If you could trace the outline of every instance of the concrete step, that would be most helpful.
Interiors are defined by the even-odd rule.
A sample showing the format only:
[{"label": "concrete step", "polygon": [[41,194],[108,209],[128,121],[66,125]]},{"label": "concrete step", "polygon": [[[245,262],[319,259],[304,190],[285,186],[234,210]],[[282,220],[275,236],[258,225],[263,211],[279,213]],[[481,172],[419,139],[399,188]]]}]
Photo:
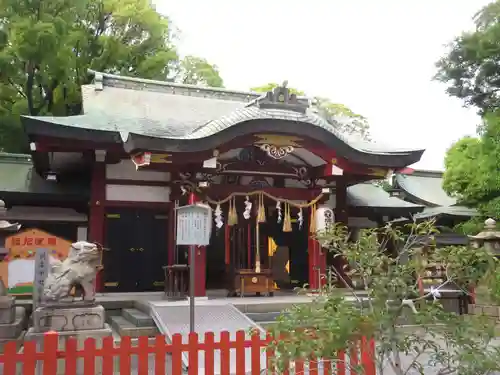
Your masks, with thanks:
[{"label": "concrete step", "polygon": [[257,323],[263,322],[274,321],[278,318],[277,317],[281,315],[281,312],[264,312],[260,313],[247,313],[246,316],[250,318],[252,320]]},{"label": "concrete step", "polygon": [[122,316],[133,324],[138,327],[154,327],[155,325],[154,321],[153,320],[150,316],[139,310],[134,308],[128,308],[122,310]]},{"label": "concrete step", "polygon": [[267,322],[260,322],[257,324],[265,330],[269,329],[270,328],[277,323],[274,321],[269,321]]},{"label": "concrete step", "polygon": [[122,316],[110,316],[109,319],[112,328],[121,336],[139,337],[140,336],[155,336],[158,334],[158,330],[156,326],[146,327],[140,327],[136,326],[131,322]]},{"label": "concrete step", "polygon": [[[3,353],[5,345],[6,344],[13,341],[16,342],[16,346],[18,350],[22,347],[24,340],[25,333],[23,330],[18,337],[14,339],[10,338],[0,339],[0,353]],[[4,372],[0,371],[0,375],[1,374]],[[0,369],[1,371],[1,367]]]}]

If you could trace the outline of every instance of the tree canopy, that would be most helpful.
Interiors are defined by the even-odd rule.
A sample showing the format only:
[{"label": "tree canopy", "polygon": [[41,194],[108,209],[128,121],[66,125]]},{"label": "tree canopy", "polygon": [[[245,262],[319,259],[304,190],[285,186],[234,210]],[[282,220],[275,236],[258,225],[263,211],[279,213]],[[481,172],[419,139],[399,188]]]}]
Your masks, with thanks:
[{"label": "tree canopy", "polygon": [[[348,134],[356,135],[369,140],[369,125],[367,119],[361,115],[356,113],[346,106],[338,103],[334,103],[327,98],[315,96],[313,99],[313,104],[318,110],[323,117],[342,132]],[[256,92],[260,92],[264,93],[270,91],[279,86],[279,84],[273,82],[261,86],[253,87],[249,90]],[[289,87],[289,90],[299,96],[304,96],[305,92],[297,89]]]},{"label": "tree canopy", "polygon": [[498,0],[481,9],[474,17],[475,27],[474,31],[462,33],[450,44],[448,52],[437,64],[438,71],[436,78],[448,85],[447,93],[452,96],[462,99],[466,106],[475,106],[482,117],[482,123],[477,129],[477,137],[465,137],[454,144],[447,152],[445,159],[445,169],[443,188],[449,194],[457,198],[459,203],[478,208],[482,217],[475,218],[463,226],[466,232],[477,230],[484,216],[500,218],[500,171],[497,166],[500,158],[500,0]]},{"label": "tree canopy", "polygon": [[478,208],[482,218],[477,218],[466,225],[466,232],[475,231],[481,227],[481,222],[484,217],[500,218],[500,171],[497,164],[500,159],[500,111],[485,114],[482,134],[477,137],[465,137],[454,144],[447,152],[445,159],[445,169],[443,187],[448,194],[457,198],[460,204]]},{"label": "tree canopy", "polygon": [[90,82],[89,69],[105,72],[145,78],[221,87],[223,83],[217,68],[200,57],[190,56],[180,59],[176,48],[172,25],[168,18],[158,13],[149,0],[36,0],[32,1],[0,0],[0,15],[2,22],[0,35],[0,150],[19,153],[25,146],[19,124],[19,114],[40,115],[46,114],[61,115],[70,115],[82,113],[80,86]]},{"label": "tree canopy", "polygon": [[496,0],[483,8],[474,16],[475,27],[473,31],[463,33],[450,43],[448,53],[437,62],[438,72],[435,78],[448,84],[448,93],[463,100],[466,106],[476,106],[481,114],[500,108],[500,1]]}]

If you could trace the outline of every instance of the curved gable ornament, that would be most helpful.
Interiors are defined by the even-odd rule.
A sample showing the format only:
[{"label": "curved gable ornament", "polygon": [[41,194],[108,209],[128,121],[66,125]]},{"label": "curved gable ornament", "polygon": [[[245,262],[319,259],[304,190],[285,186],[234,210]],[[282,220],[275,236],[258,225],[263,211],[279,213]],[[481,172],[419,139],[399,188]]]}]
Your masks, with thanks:
[{"label": "curved gable ornament", "polygon": [[299,142],[303,140],[300,137],[283,135],[274,134],[257,134],[256,136],[258,139],[254,144],[267,154],[270,157],[274,159],[282,159],[293,152],[296,147],[300,147]]},{"label": "curved gable ornament", "polygon": [[294,151],[294,147],[292,146],[279,146],[268,144],[262,144],[261,146],[260,144],[260,149],[264,151],[270,157],[276,159],[281,159],[292,153]]}]

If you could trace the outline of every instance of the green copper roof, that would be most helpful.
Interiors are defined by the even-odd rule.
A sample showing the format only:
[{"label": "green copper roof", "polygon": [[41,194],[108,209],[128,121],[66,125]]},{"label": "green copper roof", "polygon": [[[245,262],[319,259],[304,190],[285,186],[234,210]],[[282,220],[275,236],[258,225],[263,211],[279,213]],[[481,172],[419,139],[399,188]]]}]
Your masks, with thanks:
[{"label": "green copper roof", "polygon": [[413,217],[418,220],[423,220],[441,216],[450,216],[467,219],[478,214],[476,209],[456,205],[456,199],[449,196],[442,188],[443,178],[443,173],[439,171],[414,170],[411,174],[396,174],[396,184],[404,193],[405,200],[415,203],[427,206],[423,211]]},{"label": "green copper roof", "polygon": [[348,201],[350,205],[360,207],[368,207],[385,209],[392,209],[396,208],[400,209],[404,209],[408,211],[408,213],[413,213],[418,212],[424,209],[424,206],[419,205],[408,202],[405,201],[396,197],[391,197],[383,188],[370,183],[361,183],[348,187],[347,191]]},{"label": "green copper roof", "polygon": [[396,174],[396,180],[397,184],[405,193],[407,200],[428,206],[450,206],[456,204],[456,199],[449,197],[442,187],[442,172],[434,171],[420,171],[416,170],[411,174]]},{"label": "green copper roof", "polygon": [[278,102],[273,93],[264,95],[248,92],[177,84],[169,82],[155,81],[96,72],[91,72],[94,76],[94,84],[82,86],[83,106],[83,115],[68,117],[23,117],[23,123],[28,134],[104,142],[122,143],[127,152],[143,149],[168,152],[196,152],[210,150],[239,136],[250,135],[256,132],[281,132],[285,129],[291,134],[307,137],[322,142],[353,162],[369,165],[400,169],[419,160],[424,150],[406,149],[369,142],[341,133],[336,126],[320,116],[307,98],[294,98],[293,102]]},{"label": "green copper roof", "polygon": [[478,215],[477,210],[461,206],[444,206],[442,207],[431,207],[425,208],[422,212],[415,215],[415,218],[424,220],[439,216],[450,216],[468,218]]},{"label": "green copper roof", "polygon": [[59,184],[53,181],[47,181],[38,175],[34,169],[30,155],[0,153],[0,200],[2,193],[22,193],[63,195],[68,194],[80,195],[83,199],[89,193],[87,188],[79,186],[68,186]]}]

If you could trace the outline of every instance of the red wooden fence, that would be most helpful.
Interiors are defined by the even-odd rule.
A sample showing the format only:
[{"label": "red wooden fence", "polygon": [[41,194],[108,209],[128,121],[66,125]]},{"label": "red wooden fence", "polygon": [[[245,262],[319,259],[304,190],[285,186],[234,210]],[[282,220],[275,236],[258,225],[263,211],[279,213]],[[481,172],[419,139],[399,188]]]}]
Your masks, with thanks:
[{"label": "red wooden fence", "polygon": [[[145,375],[153,373],[157,375],[183,375],[182,355],[188,353],[188,375],[199,375],[199,365],[205,368],[204,375],[213,375],[215,371],[223,375],[244,375],[246,371],[246,353],[250,351],[251,375],[261,375],[266,373],[262,369],[267,367],[269,373],[277,374],[277,369],[272,366],[273,352],[268,347],[271,338],[262,338],[257,335],[247,338],[244,330],[236,333],[236,339],[231,341],[229,332],[223,332],[217,342],[212,332],[206,333],[204,339],[200,341],[196,333],[190,333],[188,341],[183,343],[182,335],[177,334],[173,336],[171,343],[167,343],[164,336],[157,336],[152,343],[148,337],[139,337],[137,345],[132,345],[130,337],[122,337],[120,344],[114,343],[113,337],[106,337],[97,346],[95,338],[86,339],[82,348],[78,348],[77,339],[68,338],[63,351],[58,348],[58,335],[54,333],[44,336],[43,350],[38,350],[36,342],[25,342],[22,352],[18,352],[15,342],[7,343],[0,357],[0,371],[3,363],[3,375],[54,375],[61,373],[68,375],[76,375],[78,366],[84,375],[111,375],[116,374],[127,375],[132,373],[132,355],[137,357],[134,373]],[[348,354],[342,352],[335,358],[324,360],[299,359],[285,371],[286,375],[293,374],[302,375],[307,367],[310,375],[346,375],[346,372],[355,375],[359,372],[365,375],[376,375],[374,356],[375,346],[374,341],[363,338],[357,348],[352,348]],[[215,369],[214,353],[220,353],[220,369]],[[261,364],[261,354],[266,351],[267,364]],[[235,363],[231,366],[230,350],[235,351]],[[200,351],[204,351],[204,363],[198,364]],[[37,369],[43,362],[43,372]],[[170,364],[166,359],[168,353],[171,357]],[[96,358],[99,363],[96,367]]]}]

